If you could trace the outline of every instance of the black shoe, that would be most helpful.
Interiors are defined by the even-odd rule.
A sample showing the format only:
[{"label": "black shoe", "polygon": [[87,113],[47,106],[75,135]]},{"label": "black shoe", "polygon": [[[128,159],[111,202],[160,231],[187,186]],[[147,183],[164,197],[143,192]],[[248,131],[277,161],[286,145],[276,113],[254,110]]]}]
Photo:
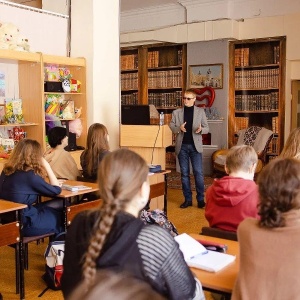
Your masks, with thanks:
[{"label": "black shoe", "polygon": [[198,208],[204,208],[205,206],[205,202],[203,201],[199,201],[198,204]]},{"label": "black shoe", "polygon": [[180,208],[187,208],[188,206],[192,206],[192,202],[190,201],[187,201],[183,202],[180,206]]}]

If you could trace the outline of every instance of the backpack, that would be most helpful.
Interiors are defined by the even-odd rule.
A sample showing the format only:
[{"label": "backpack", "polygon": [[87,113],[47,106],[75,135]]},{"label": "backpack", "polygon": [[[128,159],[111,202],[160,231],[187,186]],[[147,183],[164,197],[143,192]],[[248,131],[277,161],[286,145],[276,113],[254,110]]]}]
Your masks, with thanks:
[{"label": "backpack", "polygon": [[61,290],[61,277],[63,273],[63,260],[64,256],[65,242],[62,238],[67,233],[63,232],[55,236],[54,240],[50,241],[45,251],[44,256],[46,260],[45,268],[45,272],[42,276],[42,279],[46,282],[47,287],[39,296],[39,297],[46,292],[49,288],[53,290]]},{"label": "backpack", "polygon": [[157,224],[162,227],[168,230],[173,237],[177,236],[178,232],[174,224],[170,221],[168,219],[166,215],[163,211],[159,209],[152,210],[146,211],[148,210],[144,209],[141,212],[140,219],[146,224]]}]

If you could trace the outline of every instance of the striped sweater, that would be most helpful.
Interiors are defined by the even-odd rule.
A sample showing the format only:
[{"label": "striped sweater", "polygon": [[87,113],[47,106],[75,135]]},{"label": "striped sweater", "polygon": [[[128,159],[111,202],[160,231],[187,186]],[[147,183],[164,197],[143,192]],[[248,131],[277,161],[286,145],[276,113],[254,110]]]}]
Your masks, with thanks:
[{"label": "striped sweater", "polygon": [[[178,245],[168,231],[156,225],[146,225],[140,220],[127,213],[119,213],[116,218],[111,231],[108,236],[100,256],[97,261],[97,269],[109,269],[118,272],[127,272],[132,276],[148,283],[158,292],[169,299],[180,300],[194,299],[196,289],[196,282],[190,270],[186,264]],[[83,212],[76,216],[72,223],[67,233],[64,263],[64,271],[62,279],[62,290],[65,298],[69,295],[82,279],[82,256],[87,250],[89,238],[97,216],[100,212]],[[196,299],[204,299],[202,288],[199,289]]]}]

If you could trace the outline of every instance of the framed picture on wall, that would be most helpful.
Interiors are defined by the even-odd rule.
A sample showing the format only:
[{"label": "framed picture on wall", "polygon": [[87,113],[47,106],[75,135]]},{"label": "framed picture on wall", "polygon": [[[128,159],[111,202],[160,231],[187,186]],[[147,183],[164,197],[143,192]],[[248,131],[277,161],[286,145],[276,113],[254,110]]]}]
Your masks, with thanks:
[{"label": "framed picture on wall", "polygon": [[206,64],[204,65],[190,65],[189,68],[189,87],[192,88],[196,88],[211,87],[215,89],[222,89],[223,87],[223,64]]}]

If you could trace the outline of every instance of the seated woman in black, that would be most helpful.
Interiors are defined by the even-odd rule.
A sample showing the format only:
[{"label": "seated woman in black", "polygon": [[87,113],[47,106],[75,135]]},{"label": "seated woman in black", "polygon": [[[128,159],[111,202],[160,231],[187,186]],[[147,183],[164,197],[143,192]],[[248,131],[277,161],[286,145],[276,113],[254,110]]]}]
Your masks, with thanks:
[{"label": "seated woman in black", "polygon": [[98,166],[101,161],[105,155],[109,153],[109,143],[108,145],[109,138],[107,128],[103,124],[97,123],[93,123],[89,128],[87,138],[87,145],[86,150],[83,151],[80,157],[80,161],[84,178],[92,181],[96,181],[97,175]]},{"label": "seated woman in black", "polygon": [[[11,201],[28,205],[24,210],[22,222],[23,224],[23,236],[34,236],[53,232],[56,233],[63,231],[63,201],[59,199],[47,201],[36,204],[39,196],[54,197],[61,193],[60,185],[49,164],[43,157],[41,146],[37,141],[28,139],[22,139],[15,147],[8,161],[4,166],[3,170],[0,177],[0,198]],[[48,176],[49,184],[46,180]]]},{"label": "seated woman in black", "polygon": [[70,294],[83,279],[88,290],[95,282],[96,270],[101,269],[109,269],[116,272],[126,272],[128,275],[150,284],[154,290],[169,299],[187,300],[192,299],[204,299],[201,285],[194,277],[186,263],[177,243],[168,231],[156,225],[146,225],[138,218],[140,210],[146,205],[149,197],[150,188],[148,180],[148,167],[144,159],[134,152],[127,149],[120,149],[106,155],[99,166],[98,175],[98,183],[103,204],[101,208],[94,210],[82,212],[75,217],[67,232],[64,262],[64,271],[62,277],[62,290],[65,298],[68,298]]}]

